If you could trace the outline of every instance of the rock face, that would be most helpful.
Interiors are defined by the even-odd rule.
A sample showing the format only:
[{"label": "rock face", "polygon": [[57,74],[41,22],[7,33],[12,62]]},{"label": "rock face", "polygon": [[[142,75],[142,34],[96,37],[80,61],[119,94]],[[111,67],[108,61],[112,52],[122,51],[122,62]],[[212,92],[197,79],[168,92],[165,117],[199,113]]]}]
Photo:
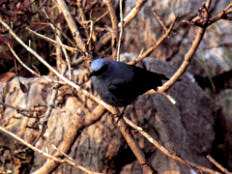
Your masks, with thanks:
[{"label": "rock face", "polygon": [[232,132],[231,126],[232,124],[232,91],[231,89],[227,89],[225,90],[220,92],[216,98],[217,100],[217,106],[222,109],[218,117],[220,131],[223,136],[220,137],[220,141],[218,146],[221,146],[220,150],[221,154],[219,157],[224,158],[224,165],[228,167],[231,171],[232,167],[232,136],[231,138]]},{"label": "rock face", "polygon": [[[133,107],[131,114],[132,120],[139,120],[141,126],[148,130],[151,135],[158,138],[165,146],[174,151],[182,157],[191,161],[194,161],[200,164],[208,164],[204,156],[210,152],[214,138],[214,134],[213,125],[214,121],[212,100],[201,90],[196,83],[192,81],[190,74],[186,74],[168,93],[176,100],[176,104],[174,105],[165,97],[161,95],[149,96],[142,96],[138,99]],[[150,157],[155,169],[157,169],[158,173],[163,173],[171,170],[176,171],[182,171],[179,173],[188,173],[186,167],[185,169],[174,162],[169,160],[158,152]],[[173,73],[174,69],[164,62],[155,61],[151,57],[150,59],[146,59],[145,64],[148,70],[164,73],[169,76]],[[143,147],[147,150],[147,144]]]},{"label": "rock face", "polygon": [[[172,62],[173,65],[178,66],[182,61],[183,56],[189,48],[195,35],[195,28],[184,24],[183,20],[189,20],[198,13],[198,9],[202,6],[203,1],[187,0],[168,0],[160,1],[150,0],[145,3],[144,7],[136,18],[132,21],[130,25],[125,28],[125,40],[123,49],[127,51],[139,54],[142,49],[146,50],[148,48],[153,45],[164,32],[164,31],[155,17],[153,13],[155,11],[160,17],[163,22],[168,26],[170,25],[173,13],[178,17],[177,21],[175,25],[174,31],[170,37],[166,39],[163,44],[152,53],[152,55],[160,59],[164,59]],[[222,20],[214,24],[208,29],[202,42],[201,43],[199,48],[194,57],[194,63],[190,66],[190,70],[195,74],[206,76],[213,76],[228,71],[232,69],[231,53],[232,49],[231,47],[232,33],[232,27],[231,22]],[[225,0],[213,0],[211,6],[213,10],[212,15],[225,8],[229,1]],[[134,6],[136,1],[130,0],[126,1],[126,15]]]},{"label": "rock face", "polygon": [[[18,108],[25,109],[23,113],[27,111],[28,116],[23,116],[21,111],[5,105],[0,122],[9,130],[20,136],[40,149],[53,154],[56,150],[51,145],[61,148],[80,164],[96,171],[107,173],[141,173],[141,167],[136,161],[134,156],[122,137],[115,123],[110,115],[106,113],[100,118],[95,120],[90,124],[86,124],[86,120],[92,118],[96,112],[94,103],[85,97],[79,95],[67,86],[58,86],[54,87],[51,82],[47,81],[45,77],[28,79],[15,77],[7,84],[1,85],[2,93],[1,101]],[[150,135],[158,140],[166,147],[185,159],[195,162],[199,164],[209,166],[208,162],[205,160],[205,156],[210,152],[214,138],[213,123],[214,125],[213,105],[211,100],[197,85],[187,73],[168,93],[177,101],[175,105],[170,102],[166,97],[159,94],[153,96],[145,95],[139,97],[134,104],[127,107],[125,114],[133,121],[144,128]],[[171,160],[164,156],[136,132],[132,130],[132,134],[145,154],[146,158],[159,173],[164,173],[172,171],[178,173],[189,173],[190,169]],[[149,58],[144,63],[148,70],[165,73],[168,77],[176,70],[167,63]],[[32,167],[32,171],[43,171],[48,164],[44,162],[45,158],[35,152]],[[64,164],[52,169],[57,172],[65,171],[65,173],[77,173],[77,169]],[[57,97],[53,101],[54,90],[57,91]],[[52,106],[48,115],[49,105]],[[7,90],[7,95],[3,92]]]}]

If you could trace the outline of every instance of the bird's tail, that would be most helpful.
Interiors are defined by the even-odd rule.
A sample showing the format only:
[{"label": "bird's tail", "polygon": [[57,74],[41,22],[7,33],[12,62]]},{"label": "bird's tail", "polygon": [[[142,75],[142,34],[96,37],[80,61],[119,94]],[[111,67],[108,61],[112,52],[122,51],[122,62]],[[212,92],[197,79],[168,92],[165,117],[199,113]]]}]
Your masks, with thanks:
[{"label": "bird's tail", "polygon": [[167,81],[168,80],[170,79],[165,76],[166,75],[160,74],[156,74],[158,75],[158,79]]},{"label": "bird's tail", "polygon": [[166,81],[170,79],[165,76],[165,75],[157,73],[153,73],[153,78],[152,76],[153,80],[153,84],[154,82],[153,87],[154,88],[152,89],[157,90],[157,87],[161,86],[163,83],[163,81]]}]

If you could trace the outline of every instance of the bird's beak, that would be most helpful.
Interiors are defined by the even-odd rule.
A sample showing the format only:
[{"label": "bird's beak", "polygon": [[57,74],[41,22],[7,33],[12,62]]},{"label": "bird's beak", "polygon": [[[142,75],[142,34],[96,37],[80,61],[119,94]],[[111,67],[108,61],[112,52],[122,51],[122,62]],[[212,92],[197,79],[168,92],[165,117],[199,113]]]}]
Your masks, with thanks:
[{"label": "bird's beak", "polygon": [[88,78],[91,78],[94,74],[93,70],[91,73],[90,71],[90,75],[89,73]]}]

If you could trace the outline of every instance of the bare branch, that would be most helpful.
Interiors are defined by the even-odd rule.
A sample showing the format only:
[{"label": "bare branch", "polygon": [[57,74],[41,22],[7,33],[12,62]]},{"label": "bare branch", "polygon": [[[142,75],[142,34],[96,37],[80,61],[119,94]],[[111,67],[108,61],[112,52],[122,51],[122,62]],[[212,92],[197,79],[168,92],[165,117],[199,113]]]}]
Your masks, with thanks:
[{"label": "bare branch", "polygon": [[160,87],[158,88],[158,92],[164,92],[166,91],[175,84],[175,83],[186,71],[194,55],[198,48],[206,30],[209,16],[208,11],[210,3],[211,5],[211,0],[207,0],[206,5],[201,8],[198,15],[199,19],[198,21],[201,21],[200,27],[198,27],[198,29],[196,32],[196,36],[192,43],[191,47],[185,55],[184,60],[181,65],[170,79],[166,82]]},{"label": "bare branch", "polygon": [[[207,0],[205,4],[205,7],[203,6],[200,12],[201,14],[195,18],[194,17],[193,22],[197,22],[200,27],[196,33],[196,36],[193,42],[191,47],[184,57],[184,60],[181,65],[171,78],[165,83],[160,87],[158,88],[158,92],[164,92],[166,91],[175,84],[175,83],[186,71],[195,53],[198,48],[206,30],[209,25],[210,21],[208,11],[209,7],[211,3],[211,0]],[[232,3],[230,3],[225,9],[229,10],[232,6]],[[220,14],[224,13],[225,10],[218,14]],[[213,21],[215,22],[219,19],[215,20]],[[200,21],[200,25],[199,23]]]},{"label": "bare branch", "polygon": [[[68,77],[71,81],[72,78],[72,76],[71,65],[70,58],[66,50],[66,48],[65,50],[62,46],[61,48],[63,53],[66,61],[66,65],[68,70]],[[62,44],[62,41],[60,37],[61,35],[61,30],[60,30],[61,28],[60,23],[58,23],[57,28],[53,28],[53,29],[55,33],[56,39],[59,44]],[[58,48],[57,52],[59,50]],[[62,57],[59,58],[62,59]]]},{"label": "bare branch", "polygon": [[135,64],[136,64],[141,61],[145,58],[149,56],[164,40],[168,37],[171,32],[173,28],[175,23],[176,17],[174,17],[173,21],[169,28],[168,29],[154,44],[154,45],[149,48],[144,52],[138,56],[138,58],[133,60],[128,63],[132,65]]},{"label": "bare branch", "polygon": [[75,41],[77,46],[82,52],[86,52],[87,51],[86,46],[82,39],[75,23],[70,13],[66,4],[63,0],[55,0],[56,3],[58,8],[59,8],[60,12],[62,12],[65,18],[72,33],[72,35]]},{"label": "bare branch", "polygon": [[[118,26],[120,27],[119,39],[118,42],[117,57],[117,61],[120,61],[120,51],[122,38],[123,32],[123,25]],[[123,9],[122,4],[123,6],[122,2],[123,4],[123,0],[120,0],[119,4],[120,6],[120,23],[124,24],[123,23]]]},{"label": "bare branch", "polygon": [[58,45],[62,47],[63,47],[69,51],[74,52],[74,53],[77,52],[77,49],[73,47],[66,45],[62,43],[60,43],[52,39],[37,32],[32,30],[33,29],[31,29],[27,27],[26,26],[26,30],[27,30],[32,33],[38,37],[39,37],[53,44],[54,45]]},{"label": "bare branch", "polygon": [[[79,119],[74,121],[67,131],[62,142],[57,149],[57,152],[52,156],[56,157],[63,156],[65,154],[65,156],[67,156],[65,153],[67,153],[74,141],[78,131],[86,126],[88,126],[92,124],[101,118],[101,116],[105,113],[105,109],[101,106],[99,104],[93,111],[93,112],[87,114],[83,120]],[[57,164],[55,160],[49,159],[44,163],[45,164],[34,172],[37,174],[49,173],[52,171],[58,166],[58,162]]]},{"label": "bare branch", "polygon": [[158,141],[157,141],[140,127],[135,124],[131,121],[125,117],[123,117],[123,119],[127,125],[128,125],[139,132],[142,136],[143,136],[152,144],[163,154],[171,159],[187,166],[191,166],[191,167],[201,171],[204,172],[211,174],[218,174],[219,172],[213,170],[203,166],[201,166],[183,159],[179,157],[174,154],[172,153],[174,152],[169,152],[166,148],[158,143]]},{"label": "bare branch", "polygon": [[196,34],[196,36],[193,42],[191,47],[187,53],[186,54],[184,58],[184,60],[180,67],[178,69],[171,78],[160,87],[158,88],[158,92],[164,92],[166,91],[173,86],[178,79],[185,73],[189,65],[191,60],[197,49],[198,48],[201,41],[205,32],[205,28],[199,28]]},{"label": "bare branch", "polygon": [[105,0],[105,3],[108,9],[110,15],[112,27],[111,36],[112,40],[111,44],[112,48],[112,57],[114,58],[116,55],[116,45],[118,38],[118,27],[117,25],[118,23],[115,11],[113,7],[112,0]]},{"label": "bare branch", "polygon": [[206,25],[210,25],[222,19],[225,19],[232,20],[232,17],[229,17],[230,14],[232,14],[232,1],[231,3],[226,6],[228,7],[225,7],[225,9],[218,13],[214,16],[210,18],[208,24]]},{"label": "bare branch", "polygon": [[47,158],[50,159],[54,160],[55,162],[62,163],[66,163],[74,167],[75,168],[79,169],[86,173],[91,174],[100,174],[96,172],[93,172],[78,164],[73,160],[68,159],[67,161],[67,159],[63,159],[57,158],[45,152],[43,152],[43,151],[28,143],[24,140],[19,137],[13,133],[0,126],[0,131],[8,135],[21,143],[34,151]]},{"label": "bare branch", "polygon": [[[148,0],[136,0],[136,4],[135,6],[127,15],[123,20],[123,23],[124,27],[128,25],[137,15],[143,6],[146,2]],[[100,39],[99,44],[96,45],[96,49],[97,51],[101,49],[101,47],[107,43],[110,39],[111,37],[110,33],[107,33]],[[119,28],[122,24],[121,21],[118,25]]]},{"label": "bare branch", "polygon": [[36,76],[36,77],[40,77],[40,74],[39,74],[26,65],[18,56],[11,46],[8,44],[7,45],[11,52],[19,63],[32,74]]},{"label": "bare branch", "polygon": [[153,15],[154,15],[156,19],[162,27],[165,32],[167,32],[168,29],[167,28],[164,23],[161,19],[159,15],[157,14],[155,10],[153,11]]},{"label": "bare branch", "polygon": [[214,159],[209,155],[207,155],[207,159],[213,164],[215,165],[213,166],[215,166],[222,172],[226,174],[232,174],[232,172],[229,171],[220,164]]},{"label": "bare branch", "polygon": [[125,123],[123,119],[120,119],[118,122],[118,127],[124,138],[132,151],[136,157],[139,163],[143,168],[144,170],[148,169],[149,171],[153,171],[152,167],[147,163],[145,157],[143,153],[139,148],[136,142],[133,138],[129,132]]},{"label": "bare branch", "polygon": [[86,21],[86,17],[84,11],[82,7],[81,0],[77,0],[76,2],[78,9],[79,14],[81,18],[81,23],[85,22]]},{"label": "bare branch", "polygon": [[[146,2],[148,0],[136,0],[136,4],[134,8],[127,14],[127,17],[126,15],[123,21],[123,24],[125,26],[129,24],[137,15],[143,6]],[[122,23],[119,23],[119,28],[120,26],[121,24],[122,26]]]}]

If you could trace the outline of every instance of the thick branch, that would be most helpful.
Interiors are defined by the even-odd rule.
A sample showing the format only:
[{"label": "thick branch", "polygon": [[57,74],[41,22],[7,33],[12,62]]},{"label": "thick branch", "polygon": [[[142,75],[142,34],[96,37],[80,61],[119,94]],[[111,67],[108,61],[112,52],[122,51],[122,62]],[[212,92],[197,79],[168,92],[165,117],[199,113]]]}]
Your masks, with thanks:
[{"label": "thick branch", "polygon": [[[59,149],[53,156],[57,158],[64,155],[63,154],[63,153],[67,153],[70,150],[71,146],[76,139],[75,139],[77,134],[79,130],[83,129],[84,127],[89,125],[92,123],[93,123],[101,117],[105,111],[100,105],[93,110],[93,112],[89,113],[85,116],[85,119],[79,119],[72,121],[72,124],[70,124],[69,128],[66,133],[65,131],[64,138],[58,148]],[[50,173],[60,164],[56,161],[52,159],[48,159],[44,164],[44,165],[34,172],[35,174],[39,174]]]},{"label": "thick branch", "polygon": [[57,158],[45,152],[43,152],[43,151],[28,143],[24,140],[19,137],[13,133],[0,126],[0,131],[4,133],[18,141],[34,151],[35,152],[36,152],[49,159],[53,159],[52,160],[57,162],[60,163],[66,163],[76,168],[81,170],[86,173],[91,174],[99,174],[101,173],[93,172],[91,171],[82,166],[78,165],[74,160],[64,159]]},{"label": "thick branch", "polygon": [[151,166],[147,163],[145,157],[143,153],[138,146],[138,145],[131,135],[123,119],[120,119],[118,123],[118,127],[124,138],[132,151],[136,157],[139,163],[143,168],[143,170],[146,170],[147,169],[152,172],[153,170]]},{"label": "thick branch", "polygon": [[158,92],[162,92],[161,93],[166,91],[173,86],[178,79],[185,73],[190,63],[193,56],[198,48],[201,41],[205,32],[205,28],[199,28],[196,34],[196,36],[193,42],[191,47],[187,53],[186,54],[184,58],[184,60],[180,67],[178,69],[171,78],[160,87],[158,88]]}]

